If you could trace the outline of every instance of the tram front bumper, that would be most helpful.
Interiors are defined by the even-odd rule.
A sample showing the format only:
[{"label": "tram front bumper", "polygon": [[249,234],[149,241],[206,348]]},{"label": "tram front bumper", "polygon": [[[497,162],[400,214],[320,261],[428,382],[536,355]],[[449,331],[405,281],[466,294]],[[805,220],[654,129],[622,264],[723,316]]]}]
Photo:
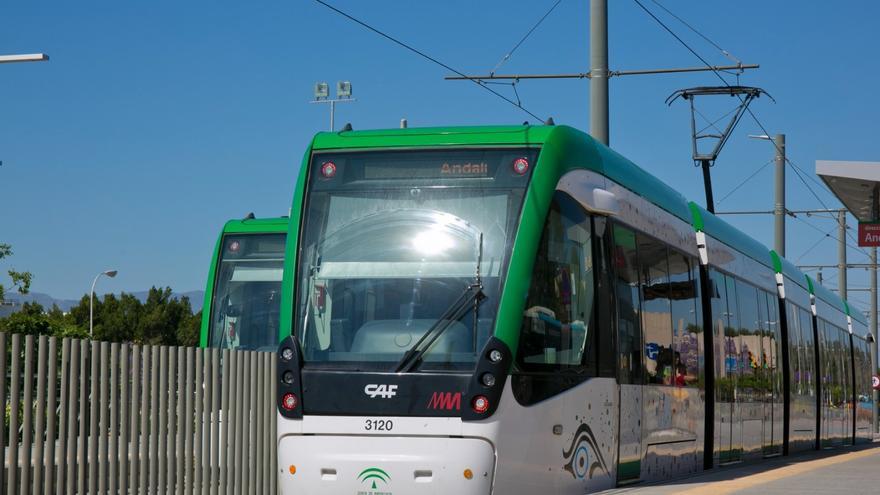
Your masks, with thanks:
[{"label": "tram front bumper", "polygon": [[488,441],[471,438],[425,437],[290,435],[283,437],[278,444],[279,474],[281,494],[415,495],[428,494],[484,495],[491,493],[495,461],[494,447]]}]

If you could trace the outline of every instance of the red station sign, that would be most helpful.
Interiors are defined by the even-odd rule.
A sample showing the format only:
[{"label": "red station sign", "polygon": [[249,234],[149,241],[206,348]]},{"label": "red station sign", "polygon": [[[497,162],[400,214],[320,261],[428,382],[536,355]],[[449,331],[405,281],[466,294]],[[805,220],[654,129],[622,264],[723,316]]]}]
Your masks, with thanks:
[{"label": "red station sign", "polygon": [[858,229],[858,245],[861,247],[880,247],[880,222],[874,223],[866,223],[860,222]]}]

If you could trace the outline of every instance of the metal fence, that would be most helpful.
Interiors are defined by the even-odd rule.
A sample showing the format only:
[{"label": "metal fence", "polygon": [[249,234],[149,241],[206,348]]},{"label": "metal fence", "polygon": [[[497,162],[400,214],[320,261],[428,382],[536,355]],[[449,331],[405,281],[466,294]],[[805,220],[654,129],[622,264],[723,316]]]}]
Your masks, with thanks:
[{"label": "metal fence", "polygon": [[0,471],[0,489],[9,494],[222,494],[277,493],[276,429],[274,391],[275,353],[123,344],[50,337],[0,333],[0,389],[3,393],[6,414],[4,427],[0,430],[0,448],[4,452],[5,468]]}]

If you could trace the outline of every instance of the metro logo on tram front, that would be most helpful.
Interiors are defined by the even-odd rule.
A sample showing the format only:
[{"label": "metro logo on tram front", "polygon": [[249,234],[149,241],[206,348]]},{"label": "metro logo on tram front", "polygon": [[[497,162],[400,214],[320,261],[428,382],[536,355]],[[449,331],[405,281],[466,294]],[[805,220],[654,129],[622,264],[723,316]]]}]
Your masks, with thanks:
[{"label": "metro logo on tram front", "polygon": [[457,410],[461,410],[461,392],[451,393],[453,392],[433,392],[433,393],[427,404],[427,409]]},{"label": "metro logo on tram front", "polygon": [[364,389],[364,393],[371,398],[380,397],[384,399],[396,397],[398,385],[376,384],[367,384]]}]

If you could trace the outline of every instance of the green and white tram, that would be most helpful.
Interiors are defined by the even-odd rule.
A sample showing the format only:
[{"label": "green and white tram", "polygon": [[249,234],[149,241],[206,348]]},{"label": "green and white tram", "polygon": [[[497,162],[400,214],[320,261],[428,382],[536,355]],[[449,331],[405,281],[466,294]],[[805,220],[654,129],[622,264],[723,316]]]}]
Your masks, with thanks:
[{"label": "green and white tram", "polygon": [[524,126],[350,131],[317,134],[306,153],[294,197],[284,261],[278,365],[278,456],[282,493],[418,494],[423,493],[487,494],[582,493],[631,482],[663,479],[742,460],[756,460],[797,450],[849,444],[870,439],[870,419],[856,403],[869,399],[869,337],[865,320],[838,297],[810,281],[792,265],[701,208],[615,152],[569,126]]},{"label": "green and white tram", "polygon": [[279,331],[279,317],[284,250],[288,226],[288,218],[253,218],[251,214],[248,218],[226,221],[215,247],[206,286],[200,335],[200,346],[248,350],[276,350]]}]

